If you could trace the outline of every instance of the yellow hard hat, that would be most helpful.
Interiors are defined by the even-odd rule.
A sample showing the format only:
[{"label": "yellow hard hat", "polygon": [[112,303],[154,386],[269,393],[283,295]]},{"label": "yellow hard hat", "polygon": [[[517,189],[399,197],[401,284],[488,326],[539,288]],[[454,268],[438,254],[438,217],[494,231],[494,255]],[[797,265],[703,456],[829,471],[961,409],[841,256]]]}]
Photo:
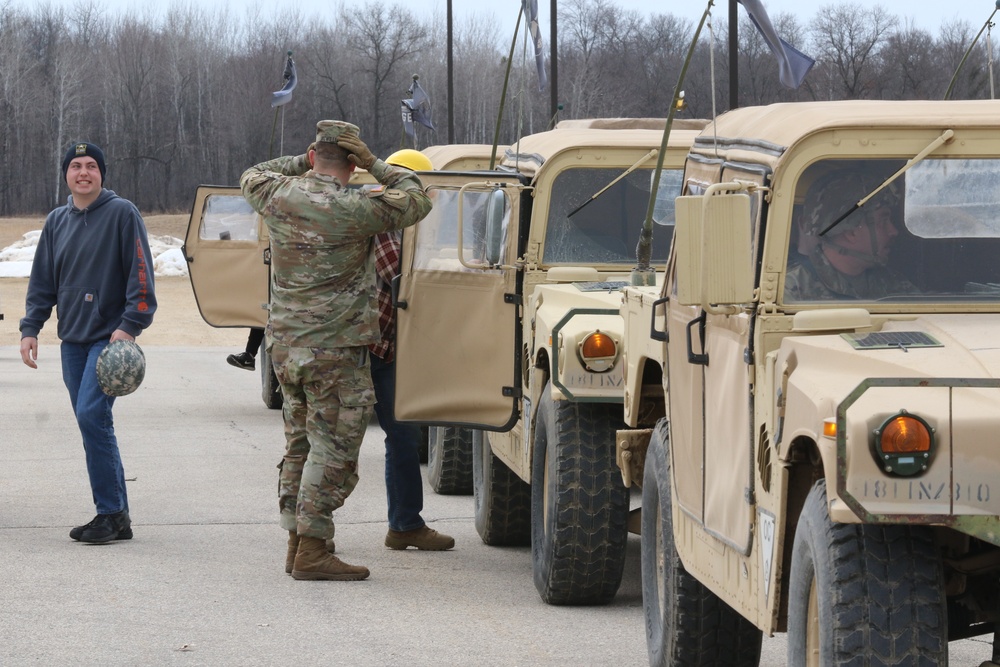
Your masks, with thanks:
[{"label": "yellow hard hat", "polygon": [[429,171],[433,170],[433,165],[430,159],[419,151],[412,149],[403,149],[395,152],[386,158],[385,162],[391,165],[403,167],[415,171]]}]

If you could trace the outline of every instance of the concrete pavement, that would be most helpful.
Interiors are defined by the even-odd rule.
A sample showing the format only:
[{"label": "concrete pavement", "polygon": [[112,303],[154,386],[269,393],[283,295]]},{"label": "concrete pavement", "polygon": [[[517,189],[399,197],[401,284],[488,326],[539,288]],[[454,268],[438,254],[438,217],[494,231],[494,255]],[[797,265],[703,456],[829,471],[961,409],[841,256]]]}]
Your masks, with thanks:
[{"label": "concrete pavement", "polygon": [[[277,470],[284,443],[280,411],[266,410],[259,398],[259,375],[228,367],[225,348],[146,347],[147,376],[140,390],[116,402],[116,428],[124,458],[135,539],[104,546],[71,542],[68,529],[93,517],[80,439],[61,380],[57,346],[42,346],[39,370],[24,367],[15,346],[4,346],[0,356],[0,665],[279,665],[323,662],[336,665],[645,665],[646,660],[637,537],[631,535],[624,584],[612,605],[592,608],[553,607],[542,604],[532,584],[529,548],[487,548],[474,531],[472,498],[439,496],[425,489],[425,520],[457,539],[451,552],[390,551],[381,544],[386,530],[382,431],[369,427],[362,450],[359,486],[336,516],[338,556],[371,568],[371,579],[361,582],[297,582],[283,572],[285,534],[277,526]],[[990,656],[989,642],[973,640],[952,644],[953,665],[976,665]],[[784,638],[765,639],[764,666],[784,665]]]}]

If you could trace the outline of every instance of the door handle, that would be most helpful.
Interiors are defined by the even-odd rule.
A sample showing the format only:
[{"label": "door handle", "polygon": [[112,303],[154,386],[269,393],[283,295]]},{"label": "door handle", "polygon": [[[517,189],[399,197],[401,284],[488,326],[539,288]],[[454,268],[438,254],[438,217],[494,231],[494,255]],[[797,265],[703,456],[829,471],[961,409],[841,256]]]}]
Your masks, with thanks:
[{"label": "door handle", "polygon": [[407,309],[408,305],[406,301],[398,301],[399,287],[399,283],[402,275],[397,275],[391,280],[390,284],[391,302],[393,307],[397,309],[403,310]]},{"label": "door handle", "polygon": [[[686,326],[686,339],[688,360],[691,364],[708,366],[709,362],[709,356],[704,352],[705,332],[705,325],[707,317],[707,313],[703,310],[700,316],[690,321]],[[699,324],[699,331],[702,353],[697,355],[693,351],[691,329],[695,324]]]},{"label": "door handle", "polygon": [[656,311],[657,307],[666,303],[669,301],[669,297],[664,297],[653,301],[652,308],[650,326],[650,339],[662,342],[669,342],[669,336],[666,328],[662,331],[656,329],[655,323]]}]

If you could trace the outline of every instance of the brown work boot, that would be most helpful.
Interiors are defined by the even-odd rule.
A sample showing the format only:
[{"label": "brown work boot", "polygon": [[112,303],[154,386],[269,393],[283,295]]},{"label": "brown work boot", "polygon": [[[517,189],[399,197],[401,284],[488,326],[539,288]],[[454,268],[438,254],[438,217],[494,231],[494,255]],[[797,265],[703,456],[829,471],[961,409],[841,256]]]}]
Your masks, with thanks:
[{"label": "brown work boot", "polygon": [[[297,533],[294,531],[289,531],[288,546],[285,565],[285,571],[288,575],[292,572],[295,558],[297,552],[299,540]],[[326,549],[328,553],[335,553],[335,542],[332,538],[325,541]]]},{"label": "brown work boot", "polygon": [[367,578],[370,574],[368,569],[362,566],[355,566],[347,564],[327,551],[326,541],[320,538],[300,536],[297,553],[294,559],[291,576],[298,580],[337,580],[342,581],[361,580]]},{"label": "brown work boot", "polygon": [[420,528],[408,531],[397,531],[390,529],[385,537],[385,545],[391,549],[402,550],[411,546],[421,550],[439,551],[452,549],[455,544],[454,539],[424,525]]}]

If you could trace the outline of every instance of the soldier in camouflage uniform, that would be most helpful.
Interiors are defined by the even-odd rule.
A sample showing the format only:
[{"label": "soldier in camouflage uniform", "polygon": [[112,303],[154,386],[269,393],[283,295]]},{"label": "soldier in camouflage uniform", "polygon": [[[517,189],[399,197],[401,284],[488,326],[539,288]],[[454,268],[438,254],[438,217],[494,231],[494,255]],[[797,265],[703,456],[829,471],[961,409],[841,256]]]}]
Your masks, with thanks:
[{"label": "soldier in camouflage uniform", "polygon": [[[344,563],[326,550],[325,540],[333,537],[332,512],[341,506],[358,481],[357,467],[360,445],[375,402],[366,346],[379,340],[371,240],[376,233],[411,226],[427,215],[432,206],[415,173],[379,161],[359,138],[358,127],[342,121],[319,121],[316,140],[305,155],[283,157],[253,166],[240,178],[243,195],[268,225],[272,255],[271,310],[267,330],[267,343],[282,392],[286,442],[279,483],[280,522],[289,533],[287,569],[295,579],[355,580],[367,578],[369,569]],[[368,192],[345,188],[356,165],[368,170],[385,188]]]},{"label": "soldier in camouflage uniform", "polygon": [[799,256],[785,274],[785,301],[808,301],[874,299],[918,292],[917,288],[899,273],[887,267],[891,243],[899,233],[895,220],[899,199],[893,183],[821,236],[822,231],[860,200],[876,189],[885,180],[859,165],[854,169],[844,168],[821,177],[809,188],[803,207],[804,219],[799,229],[806,237],[800,245],[811,249],[807,256]]}]

